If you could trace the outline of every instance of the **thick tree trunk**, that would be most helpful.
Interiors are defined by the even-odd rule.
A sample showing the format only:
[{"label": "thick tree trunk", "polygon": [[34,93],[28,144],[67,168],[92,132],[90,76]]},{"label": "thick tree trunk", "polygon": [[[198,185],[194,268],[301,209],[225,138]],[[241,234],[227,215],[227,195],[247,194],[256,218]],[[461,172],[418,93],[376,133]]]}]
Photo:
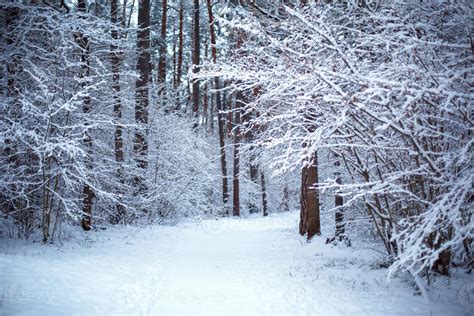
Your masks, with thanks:
[{"label": "thick tree trunk", "polygon": [[[83,100],[83,111],[85,119],[84,145],[86,154],[85,159],[85,165],[90,171],[92,168],[92,138],[87,127],[90,123],[88,122],[90,113],[92,109],[92,105],[90,96],[85,96]],[[83,187],[83,209],[82,228],[87,231],[91,229],[92,221],[92,205],[94,193],[90,185],[86,182]],[[80,56],[82,65],[81,68],[80,77],[83,78],[90,76],[90,62],[89,58],[90,50],[89,39],[81,33],[79,33],[76,38],[77,41],[81,50]],[[84,13],[86,12],[86,4],[85,0],[78,0],[78,11]],[[82,81],[82,87],[84,88],[87,82]]]},{"label": "thick tree trunk", "polygon": [[[227,173],[226,153],[225,146],[225,115],[223,112],[221,96],[220,91],[220,85],[219,78],[215,76],[214,81],[214,85],[216,92],[216,104],[217,108],[218,128],[219,139],[220,155],[221,164],[222,184],[222,195],[224,206],[228,204],[229,193]],[[207,5],[209,21],[210,38],[211,46],[211,54],[213,62],[216,63],[217,61],[216,35],[215,34],[214,19],[212,11],[212,7],[211,0],[207,0]]]},{"label": "thick tree trunk", "polygon": [[[148,144],[145,131],[145,127],[148,123],[149,83],[149,77],[150,71],[149,67],[150,61],[150,0],[140,0],[138,8],[138,27],[137,40],[138,56],[137,69],[139,76],[136,82],[136,95],[135,118],[136,122],[139,126],[135,133],[134,142],[134,153],[137,165],[141,169],[146,169],[148,164],[147,160]],[[137,175],[134,180],[135,185],[139,192],[142,192],[146,189],[141,175]]]},{"label": "thick tree trunk", "polygon": [[[196,73],[199,71],[198,67],[200,64],[200,13],[199,0],[194,0],[194,15],[193,19],[194,23],[193,32],[193,72]],[[195,121],[194,125],[195,129],[198,125],[198,116],[200,99],[199,80],[195,79],[194,78],[192,86],[193,108],[193,113]]]},{"label": "thick tree trunk", "polygon": [[303,235],[307,234],[307,239],[311,240],[314,235],[321,235],[320,218],[320,213],[319,192],[317,187],[318,179],[318,167],[317,154],[316,152],[302,169],[301,198],[300,228],[300,234]]}]

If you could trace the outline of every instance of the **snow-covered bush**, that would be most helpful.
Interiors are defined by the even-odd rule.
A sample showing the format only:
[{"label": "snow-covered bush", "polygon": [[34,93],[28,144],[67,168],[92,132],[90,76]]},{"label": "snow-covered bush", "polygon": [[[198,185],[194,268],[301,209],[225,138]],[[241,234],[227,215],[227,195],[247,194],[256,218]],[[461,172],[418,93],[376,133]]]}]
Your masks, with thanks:
[{"label": "snow-covered bush", "polygon": [[[150,165],[148,180],[153,188],[149,193],[149,204],[153,205],[155,212],[159,212],[158,220],[165,220],[164,216],[168,215],[167,220],[174,220],[183,217],[205,214],[217,214],[222,211],[222,207],[219,203],[221,191],[219,184],[218,153],[217,144],[213,144],[204,131],[197,131],[193,129],[193,118],[184,116],[179,113],[158,113],[150,125],[150,138],[151,142],[149,156]],[[159,207],[160,203],[164,203],[166,207]]]},{"label": "snow-covered bush", "polygon": [[[104,143],[104,135],[113,135],[114,124],[111,119],[112,99],[107,81],[111,75],[107,61],[110,44],[121,45],[120,41],[110,38],[110,23],[93,15],[76,12],[67,13],[45,5],[32,6],[3,3],[1,9],[5,23],[0,56],[2,63],[2,101],[0,127],[0,137],[2,145],[0,170],[2,191],[1,202],[3,216],[13,217],[18,226],[18,234],[27,237],[36,226],[41,225],[45,241],[54,234],[58,224],[64,218],[76,221],[82,216],[82,191],[85,184],[93,188],[95,198],[112,202],[116,200],[115,192],[109,188],[120,184],[112,177],[115,167],[106,160],[112,149],[110,140]],[[89,136],[94,142],[91,152],[86,151],[84,143]],[[80,38],[87,38],[87,52],[83,51]],[[125,107],[131,102],[125,98],[123,102]],[[91,105],[91,109],[84,108],[86,103]]]},{"label": "snow-covered bush", "polygon": [[[0,141],[0,204],[3,218],[0,227],[2,234],[18,237],[27,237],[40,228],[45,241],[55,238],[62,221],[77,225],[84,216],[86,188],[93,191],[92,212],[93,226],[109,223],[154,223],[163,221],[168,216],[173,219],[205,212],[216,213],[219,205],[214,203],[219,190],[216,186],[215,153],[208,150],[207,137],[196,133],[185,114],[162,110],[173,109],[180,100],[173,98],[159,100],[155,97],[150,105],[150,126],[137,126],[134,117],[135,103],[136,57],[134,48],[135,30],[111,23],[109,17],[46,5],[26,5],[5,3],[0,5],[3,30],[0,47],[1,74]],[[148,170],[137,168],[133,152],[133,136],[138,127],[145,129],[150,143]],[[119,90],[112,79],[116,75],[110,61],[115,52],[119,57]],[[147,190],[138,194],[133,179],[138,176],[143,177]],[[117,161],[117,133],[120,128],[122,147],[122,162]],[[117,104],[121,106],[120,116],[117,115]],[[112,29],[122,36],[112,36]]]}]

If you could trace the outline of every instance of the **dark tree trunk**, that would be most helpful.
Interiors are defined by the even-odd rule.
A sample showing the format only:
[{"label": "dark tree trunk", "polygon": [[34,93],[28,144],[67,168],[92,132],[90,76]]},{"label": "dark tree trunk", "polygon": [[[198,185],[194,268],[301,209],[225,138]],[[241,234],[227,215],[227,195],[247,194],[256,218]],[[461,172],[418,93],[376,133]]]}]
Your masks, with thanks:
[{"label": "dark tree trunk", "polygon": [[[215,111],[215,95],[212,95],[209,100],[209,125],[210,131],[214,132],[215,123],[214,125]],[[211,87],[212,89],[212,85],[211,83]]]},{"label": "dark tree trunk", "polygon": [[268,206],[267,199],[266,186],[265,177],[263,172],[261,172],[261,182],[262,198],[263,216],[268,216]]},{"label": "dark tree trunk", "polygon": [[227,127],[227,136],[230,138],[232,136],[233,122],[233,111],[232,113],[233,108],[233,104],[232,95],[229,95],[228,101],[227,116],[227,121],[226,119]]},{"label": "dark tree trunk", "polygon": [[[258,184],[259,180],[258,177],[259,169],[256,160],[255,149],[253,145],[251,145],[250,152],[250,158],[249,169],[250,179],[253,183]],[[251,144],[254,140],[254,138],[253,131],[249,130],[251,131],[247,131],[246,136],[246,141]],[[257,205],[251,202],[249,206],[249,213],[258,213],[259,211]]]},{"label": "dark tree trunk", "polygon": [[[253,183],[258,184],[259,180],[259,170],[257,162],[257,158],[255,152],[255,146],[252,145],[255,139],[255,131],[251,128],[248,129],[251,117],[250,113],[245,114],[242,119],[242,124],[245,128],[245,137],[247,143],[251,144],[250,151],[249,171],[250,179]],[[249,206],[249,213],[258,213],[258,206],[251,202]],[[247,112],[249,111],[244,111]],[[262,174],[263,176],[263,171]]]},{"label": "dark tree trunk", "polygon": [[[239,153],[241,137],[241,112],[245,105],[244,96],[243,91],[239,90],[236,92],[235,103],[235,111],[234,148],[234,155],[233,190],[233,216],[240,216],[240,184],[239,180],[240,166],[240,153]],[[244,32],[238,31],[236,35],[236,49],[238,50],[242,47],[244,40]]]},{"label": "dark tree trunk", "polygon": [[167,0],[162,0],[162,9],[161,30],[159,52],[158,75],[157,82],[159,86],[160,91],[160,95],[164,95],[164,87],[166,80],[166,65],[167,43]]},{"label": "dark tree trunk", "polygon": [[[194,15],[193,19],[194,23],[193,34],[193,72],[197,74],[199,70],[198,67],[200,64],[200,13],[199,0],[194,0]],[[194,125],[195,129],[198,125],[198,116],[200,99],[199,80],[195,79],[194,78],[192,86],[193,108],[193,112],[195,121]]]},{"label": "dark tree trunk", "polygon": [[[204,84],[203,88],[202,105],[202,121],[203,125],[207,128],[208,124],[208,108],[209,104],[208,93],[208,87],[207,80]],[[205,45],[205,56],[204,54],[205,60],[207,60],[208,54],[208,41],[206,38]]]},{"label": "dark tree trunk", "polygon": [[[114,116],[115,132],[114,136],[115,152],[115,159],[117,167],[117,174],[120,184],[125,184],[123,165],[124,158],[123,143],[123,132],[120,120],[122,117],[122,106],[120,96],[120,64],[121,54],[118,47],[112,44],[111,49],[112,84],[114,107]],[[115,27],[118,23],[118,11],[117,0],[111,0],[111,21],[114,26],[111,32],[111,35],[114,40],[118,40],[119,36],[117,29]],[[112,219],[114,223],[119,223],[124,221],[125,213],[125,209],[122,203],[118,202],[116,205],[117,214]],[[125,192],[119,191],[118,194],[121,195]]]},{"label": "dark tree trunk", "polygon": [[180,0],[179,16],[178,37],[179,44],[178,45],[177,69],[176,73],[175,86],[178,87],[180,86],[182,73],[183,57],[183,50],[184,42],[183,44],[184,37],[183,33],[184,21],[184,13],[183,0]]},{"label": "dark tree trunk", "polygon": [[216,76],[214,83],[215,83],[215,89],[218,91],[216,96],[218,124],[219,141],[220,153],[221,166],[222,182],[222,194],[224,206],[227,205],[229,198],[229,192],[227,172],[227,164],[225,144],[225,114],[223,113],[224,109],[222,107],[222,103],[219,90],[220,88],[220,82]]},{"label": "dark tree trunk", "polygon": [[[335,205],[337,209],[335,213],[335,223],[336,225],[335,238],[341,240],[345,234],[344,218],[343,205],[343,198],[339,191],[337,191],[335,197]],[[336,177],[336,180],[337,184],[341,185],[342,183],[341,177],[339,173],[335,173]]]},{"label": "dark tree trunk", "polygon": [[[136,122],[139,126],[135,133],[134,142],[134,153],[137,165],[141,169],[146,169],[148,164],[147,159],[148,144],[145,131],[145,127],[148,123],[148,111],[149,95],[148,97],[150,66],[150,33],[149,29],[150,25],[150,0],[140,0],[138,8],[138,27],[137,40],[138,56],[137,69],[139,76],[136,82],[136,95],[135,118]],[[134,183],[139,192],[142,192],[146,189],[141,175],[136,175],[134,181]]]},{"label": "dark tree trunk", "polygon": [[172,76],[172,84],[174,89],[178,87],[176,85],[176,81],[177,61],[177,44],[176,29],[177,27],[175,23],[173,23],[173,44],[172,65],[173,69]]},{"label": "dark tree trunk", "polygon": [[[221,163],[223,203],[224,203],[224,207],[228,203],[229,193],[227,173],[226,153],[225,146],[225,115],[223,112],[221,96],[220,91],[220,85],[219,78],[215,76],[214,80],[214,84],[216,92],[216,104],[217,108],[218,128],[219,137],[220,157]],[[207,5],[209,21],[210,38],[211,46],[211,54],[213,62],[216,63],[217,61],[216,34],[215,36],[214,18],[213,16],[212,9],[211,0],[207,0]]]},{"label": "dark tree trunk", "polygon": [[240,161],[240,155],[239,151],[240,143],[240,137],[241,139],[240,131],[241,101],[243,96],[241,91],[238,91],[236,95],[235,110],[235,122],[236,128],[235,126],[234,145],[234,159],[233,182],[233,216],[240,216],[240,189],[239,185]]},{"label": "dark tree trunk", "polygon": [[127,0],[124,0],[122,4],[121,23],[124,28],[127,24]]},{"label": "dark tree trunk", "polygon": [[285,184],[285,186],[283,190],[283,199],[282,206],[284,211],[287,212],[288,212],[290,207],[289,206],[289,189],[288,184]]},{"label": "dark tree trunk", "polygon": [[[83,100],[83,110],[85,122],[84,142],[85,152],[85,161],[86,167],[90,170],[92,170],[92,138],[88,130],[87,126],[90,125],[90,114],[92,107],[91,99],[89,96],[85,96]],[[83,209],[82,228],[87,231],[91,229],[92,221],[92,205],[94,194],[93,190],[87,182],[83,185]],[[90,62],[89,58],[90,50],[89,39],[81,33],[76,35],[76,40],[81,50],[80,56],[81,64],[80,79],[90,76]],[[78,11],[82,13],[86,13],[86,4],[85,0],[78,0]],[[83,89],[85,87],[86,83],[83,79],[82,84]]]},{"label": "dark tree trunk", "polygon": [[307,164],[303,167],[302,172],[301,195],[300,231],[301,236],[307,234],[307,239],[311,240],[314,235],[321,235],[320,218],[320,213],[319,192],[317,187],[318,179],[318,169],[317,152],[310,159]]},{"label": "dark tree trunk", "polygon": [[[345,231],[344,213],[343,204],[343,198],[339,190],[335,193],[335,207],[337,208],[335,214],[335,233],[334,237],[328,238],[325,243],[332,243],[336,244],[340,242],[344,242],[347,246],[351,246],[351,243],[348,237],[346,236]],[[342,185],[342,180],[340,172],[336,171],[334,173],[337,185]],[[336,168],[340,167],[341,163],[337,158],[334,164]]]}]

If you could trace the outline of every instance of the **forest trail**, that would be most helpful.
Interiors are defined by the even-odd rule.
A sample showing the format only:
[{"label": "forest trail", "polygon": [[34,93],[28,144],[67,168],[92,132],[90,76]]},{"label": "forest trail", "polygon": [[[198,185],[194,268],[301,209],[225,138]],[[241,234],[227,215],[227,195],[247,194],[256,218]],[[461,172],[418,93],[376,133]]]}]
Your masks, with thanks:
[{"label": "forest trail", "polygon": [[[118,315],[122,314],[145,315],[174,315],[193,314],[216,315],[294,314],[301,315],[454,315],[465,312],[454,297],[443,297],[444,302],[427,304],[422,297],[412,295],[413,291],[408,285],[396,280],[386,285],[385,269],[373,269],[369,267],[377,255],[375,251],[325,246],[323,237],[317,237],[309,244],[297,234],[298,212],[271,215],[266,218],[228,219],[192,221],[174,226],[159,226],[144,228],[114,228],[90,234],[82,244],[67,241],[61,246],[47,246],[39,247],[28,242],[0,245],[0,315]],[[71,240],[83,238],[82,234],[68,236]]]}]

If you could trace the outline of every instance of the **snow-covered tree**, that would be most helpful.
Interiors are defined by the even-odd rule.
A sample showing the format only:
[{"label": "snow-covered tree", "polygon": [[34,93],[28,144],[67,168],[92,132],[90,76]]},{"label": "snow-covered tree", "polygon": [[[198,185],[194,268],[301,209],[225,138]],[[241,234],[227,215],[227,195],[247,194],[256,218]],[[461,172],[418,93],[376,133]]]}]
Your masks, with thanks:
[{"label": "snow-covered tree", "polygon": [[410,4],[393,2],[370,11],[366,6],[317,4],[303,8],[281,7],[278,14],[260,14],[254,10],[242,11],[242,17],[228,22],[245,31],[248,37],[243,46],[244,55],[234,49],[234,54],[217,65],[210,65],[200,76],[224,76],[234,80],[235,90],[259,89],[260,93],[247,104],[246,111],[258,111],[260,115],[252,123],[266,127],[254,143],[265,148],[287,147],[267,161],[277,173],[298,169],[319,150],[327,150],[337,156],[347,168],[343,184],[335,178],[313,183],[321,189],[337,189],[346,200],[346,207],[365,209],[387,250],[395,260],[391,270],[408,270],[417,275],[430,269],[448,275],[450,265],[467,265],[472,259],[472,185],[473,181],[471,97],[472,77],[472,35],[469,24],[472,7],[451,3]]}]

